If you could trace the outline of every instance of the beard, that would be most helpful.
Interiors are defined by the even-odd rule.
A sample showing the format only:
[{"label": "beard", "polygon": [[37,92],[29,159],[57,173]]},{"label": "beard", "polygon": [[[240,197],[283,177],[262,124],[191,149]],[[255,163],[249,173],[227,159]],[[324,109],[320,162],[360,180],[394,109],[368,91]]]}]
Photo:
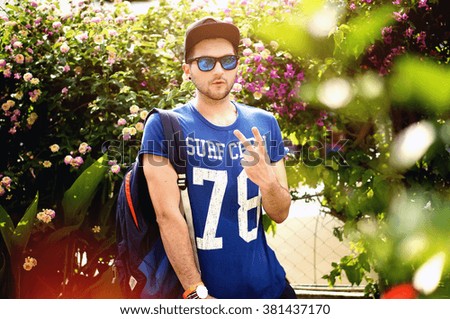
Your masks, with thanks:
[{"label": "beard", "polygon": [[230,93],[233,87],[234,83],[234,80],[232,83],[228,83],[225,79],[220,79],[226,82],[222,84],[220,88],[214,88],[212,83],[218,79],[213,80],[210,82],[204,85],[200,85],[194,80],[196,79],[192,79],[192,81],[200,94],[213,101],[221,101],[225,99]]}]

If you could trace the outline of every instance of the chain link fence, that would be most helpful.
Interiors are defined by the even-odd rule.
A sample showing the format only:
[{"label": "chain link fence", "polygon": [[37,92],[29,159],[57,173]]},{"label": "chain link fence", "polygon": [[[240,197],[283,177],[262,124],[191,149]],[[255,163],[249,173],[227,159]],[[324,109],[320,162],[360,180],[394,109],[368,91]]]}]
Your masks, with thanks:
[{"label": "chain link fence", "polygon": [[331,262],[338,262],[342,257],[351,253],[348,242],[341,241],[333,235],[334,228],[344,225],[341,221],[321,211],[320,202],[309,202],[297,201],[292,203],[288,219],[277,227],[275,235],[268,234],[267,239],[269,244],[274,250],[280,262],[283,266],[287,274],[287,279],[300,295],[312,297],[328,297],[359,298],[363,297],[364,282],[358,287],[353,287],[343,273],[342,279],[337,281],[334,288],[330,288],[326,279],[321,279],[324,275],[329,274],[332,269]]}]

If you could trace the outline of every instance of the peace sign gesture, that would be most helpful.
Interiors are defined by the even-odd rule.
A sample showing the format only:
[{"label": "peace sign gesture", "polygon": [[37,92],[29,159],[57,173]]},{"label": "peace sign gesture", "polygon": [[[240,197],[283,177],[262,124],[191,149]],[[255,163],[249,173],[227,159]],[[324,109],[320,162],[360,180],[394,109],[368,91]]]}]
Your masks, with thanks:
[{"label": "peace sign gesture", "polygon": [[249,179],[259,186],[260,188],[264,188],[272,183],[276,181],[276,176],[270,161],[267,151],[265,147],[265,143],[257,127],[252,127],[252,132],[256,141],[253,145],[239,130],[234,130],[234,134],[244,146],[246,150],[241,163],[245,170]]}]

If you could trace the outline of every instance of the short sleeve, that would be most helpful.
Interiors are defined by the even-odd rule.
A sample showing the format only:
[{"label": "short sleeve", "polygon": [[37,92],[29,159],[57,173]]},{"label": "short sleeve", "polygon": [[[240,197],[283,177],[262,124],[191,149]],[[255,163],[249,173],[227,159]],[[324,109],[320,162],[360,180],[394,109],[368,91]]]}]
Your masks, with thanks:
[{"label": "short sleeve", "polygon": [[168,154],[167,145],[163,142],[164,138],[163,129],[161,121],[159,114],[155,113],[150,116],[147,121],[145,126],[141,143],[141,147],[138,155],[147,154],[151,154],[161,156],[168,158]]},{"label": "short sleeve", "polygon": [[272,163],[277,162],[284,158],[286,154],[284,143],[282,137],[281,131],[277,121],[275,117],[271,116],[271,131],[270,136],[268,141],[266,139],[266,143],[268,142],[268,152],[270,159]]}]

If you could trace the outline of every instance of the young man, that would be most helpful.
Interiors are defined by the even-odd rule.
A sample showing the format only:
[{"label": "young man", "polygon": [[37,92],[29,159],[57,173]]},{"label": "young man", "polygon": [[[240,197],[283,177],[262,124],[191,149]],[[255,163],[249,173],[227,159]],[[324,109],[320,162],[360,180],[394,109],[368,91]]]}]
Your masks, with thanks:
[{"label": "young man", "polygon": [[196,98],[185,105],[174,110],[178,115],[186,139],[188,188],[192,211],[200,270],[196,265],[186,222],[179,210],[180,198],[176,173],[168,159],[167,147],[163,143],[163,133],[159,115],[153,115],[146,124],[140,153],[143,154],[144,170],[155,209],[163,243],[169,259],[185,291],[183,297],[189,298],[296,298],[293,290],[286,282],[284,270],[267,244],[261,219],[261,205],[269,216],[277,223],[283,222],[287,216],[291,202],[283,159],[284,151],[280,130],[274,117],[268,112],[231,101],[230,92],[237,76],[238,50],[240,35],[236,26],[208,17],[195,22],[187,29],[185,41],[185,63],[183,69],[185,76],[193,82],[196,88]]}]

